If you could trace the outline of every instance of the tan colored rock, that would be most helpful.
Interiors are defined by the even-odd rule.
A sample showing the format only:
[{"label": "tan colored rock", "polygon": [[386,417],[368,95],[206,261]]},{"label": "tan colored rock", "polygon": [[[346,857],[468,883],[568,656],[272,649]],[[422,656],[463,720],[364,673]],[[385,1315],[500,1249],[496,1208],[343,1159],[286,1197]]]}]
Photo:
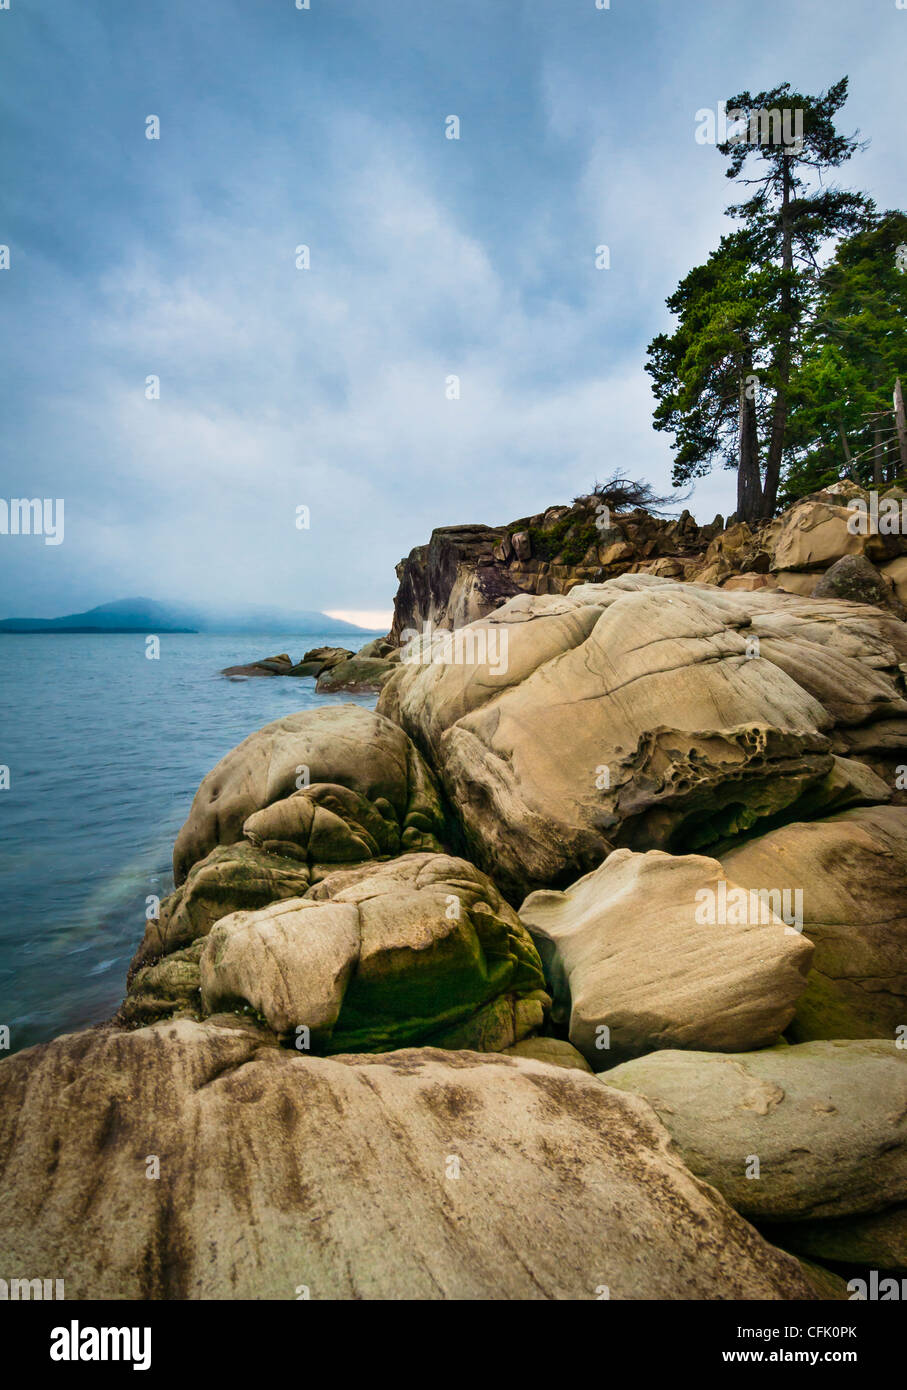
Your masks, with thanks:
[{"label": "tan colored rock", "polygon": [[555,1005],[569,1011],[569,1038],[596,1070],[658,1048],[679,1047],[720,1051],[746,1050],[775,1043],[793,1016],[797,1000],[803,992],[812,954],[812,945],[761,902],[742,893],[713,858],[617,850],[596,870],[563,892],[541,891],[529,895],[520,909],[520,918],[532,933],[555,991]]},{"label": "tan colored rock", "polygon": [[805,597],[810,597],[823,570],[805,571],[779,570],[774,574],[778,588],[784,592]]},{"label": "tan colored rock", "polygon": [[723,589],[734,591],[751,592],[764,589],[774,589],[778,587],[776,576],[768,573],[747,573],[738,575],[733,575],[722,584]]},{"label": "tan colored rock", "polygon": [[218,922],[207,936],[199,961],[202,1006],[207,1014],[249,1007],[278,1035],[292,1039],[300,1027],[310,1028],[315,1051],[376,1051],[429,1040],[445,1047],[500,1050],[543,1025],[547,1003],[541,964],[528,932],[488,878],[465,861],[441,854],[415,854],[328,875],[302,898],[277,903],[258,911],[237,913]]},{"label": "tan colored rock", "polygon": [[202,781],[174,849],[174,876],[179,885],[191,868],[219,844],[232,844],[241,839],[245,822],[255,813],[292,795],[307,784],[313,799],[319,784],[339,785],[370,802],[384,820],[397,825],[397,851],[440,848],[436,836],[443,826],[434,778],[406,736],[389,721],[357,705],[347,704],[287,716],[257,731],[226,756]]},{"label": "tan colored rock", "polygon": [[[795,1260],[770,1246],[711,1189],[688,1173],[647,1105],[582,1073],[523,1058],[417,1050],[346,1060],[320,1059],[264,1044],[252,1029],[183,1022],[123,1033],[100,1030],[68,1036],[0,1062],[0,1225],[9,1269],[57,1273],[70,1299],[508,1299],[802,1299],[814,1296]],[[160,1176],[147,1180],[148,1154],[159,1157]]]},{"label": "tan colored rock", "polygon": [[797,1041],[838,1038],[892,1038],[907,1019],[907,806],[860,807],[820,821],[787,825],[733,848],[721,856],[726,873],[745,887],[785,889],[802,894],[803,931],[816,946],[811,972],[788,1035]]},{"label": "tan colored rock", "polygon": [[302,899],[291,899],[254,912],[240,912],[221,919],[209,933],[200,956],[201,1002],[207,1015],[249,1004],[276,1034],[289,1036],[299,1025],[309,1028],[315,1044],[331,1038],[349,981],[360,954],[359,912],[353,905],[326,903],[318,904]]},{"label": "tan colored rock", "polygon": [[626,1063],[602,1075],[600,1081],[646,1098],[669,1129],[690,1169],[717,1188],[737,1210],[757,1221],[783,1221],[838,1217],[877,1211],[907,1199],[907,1054],[891,1040],[814,1041],[734,1055],[666,1050]]},{"label": "tan colored rock", "polygon": [[605,583],[577,585],[562,599],[520,596],[456,636],[460,644],[471,644],[472,660],[436,661],[426,646],[393,677],[380,696],[379,709],[397,722],[428,752],[463,823],[469,854],[511,894],[569,880],[596,866],[615,847],[695,851],[780,814],[794,820],[799,799],[807,796],[810,815],[822,814],[822,790],[834,766],[829,736],[836,727],[892,718],[907,721],[899,666],[907,657],[907,626],[873,608],[836,601],[810,603],[778,592],[739,593],[633,573]]},{"label": "tan colored rock", "polygon": [[503,1050],[506,1055],[530,1058],[554,1066],[580,1070],[590,1074],[593,1070],[580,1052],[569,1043],[552,1037],[539,1036],[525,1039]]},{"label": "tan colored rock", "polygon": [[806,500],[784,515],[783,523],[775,536],[773,569],[780,571],[795,571],[826,568],[846,554],[866,554],[873,535],[863,536],[851,533],[847,526],[854,514],[845,506],[832,506],[824,503]]},{"label": "tan colored rock", "polygon": [[511,540],[514,552],[518,560],[523,561],[528,561],[532,556],[532,552],[531,539],[528,532],[524,531],[513,533]]},{"label": "tan colored rock", "polygon": [[894,590],[899,601],[907,607],[907,555],[901,555],[882,566],[882,574]]}]

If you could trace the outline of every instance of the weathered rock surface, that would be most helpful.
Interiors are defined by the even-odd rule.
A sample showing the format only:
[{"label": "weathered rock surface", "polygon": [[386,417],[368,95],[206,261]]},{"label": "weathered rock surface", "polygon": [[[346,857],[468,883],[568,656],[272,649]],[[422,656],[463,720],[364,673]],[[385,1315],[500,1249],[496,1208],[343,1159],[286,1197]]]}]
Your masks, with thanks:
[{"label": "weathered rock surface", "polygon": [[580,1070],[590,1074],[593,1070],[580,1052],[569,1043],[549,1036],[530,1037],[502,1050],[507,1055],[529,1058],[551,1065]]},{"label": "weathered rock surface", "polygon": [[867,555],[874,559],[885,552],[878,534],[862,536],[849,529],[848,523],[852,521],[853,513],[846,505],[838,505],[807,499],[795,506],[775,523],[772,569],[778,570],[818,570],[826,568],[845,555]]},{"label": "weathered rock surface", "polygon": [[[460,1039],[443,1044],[456,1047],[482,1047],[491,1021],[498,1022],[491,1044],[510,1045],[543,1023],[546,1000],[541,964],[529,935],[487,877],[465,861],[438,854],[415,854],[327,877],[303,898],[288,900],[254,912],[240,912],[219,921],[209,933],[200,956],[201,1000],[206,1013],[251,1006],[277,1035],[292,1037],[298,1027],[308,1027],[317,1051],[383,1050],[461,1033]],[[501,1032],[496,1002],[506,996],[503,1018],[511,1024]],[[484,1012],[492,1005],[492,1020]]]},{"label": "weathered rock surface", "polygon": [[787,1036],[794,1040],[846,1038],[894,1038],[897,1027],[907,1021],[907,806],[859,807],[820,821],[789,824],[729,850],[720,856],[728,876],[747,888],[788,890],[802,893],[803,931],[816,945],[810,975]]},{"label": "weathered rock surface", "polygon": [[554,992],[555,1006],[569,1016],[569,1039],[597,1070],[662,1047],[741,1052],[776,1042],[792,1017],[812,958],[812,945],[759,902],[745,902],[743,912],[719,908],[719,891],[732,901],[736,884],[728,883],[720,862],[700,856],[675,856],[656,851],[643,854],[618,849],[597,869],[563,892],[537,891],[524,900],[519,916],[535,938]]},{"label": "weathered rock surface", "polygon": [[863,773],[833,760],[846,752],[838,732],[886,720],[889,750],[907,746],[907,710],[901,666],[907,661],[907,626],[880,610],[843,602],[818,603],[775,592],[731,593],[639,574],[575,588],[564,598],[518,596],[486,619],[457,632],[451,660],[435,642],[413,643],[379,698],[378,708],[410,734],[435,767],[460,818],[470,855],[514,896],[541,886],[561,886],[594,867],[616,846],[684,852],[700,849],[774,819],[810,815],[890,794],[885,788],[868,791]]},{"label": "weathered rock surface", "polygon": [[[801,1221],[875,1212],[907,1199],[907,1055],[891,1039],[812,1042],[729,1056],[704,1052],[663,1051],[624,1064],[601,1076],[601,1082],[645,1097],[668,1128],[691,1170],[721,1191],[734,1208],[756,1221]],[[759,1159],[759,1176],[750,1176],[754,1159]]]},{"label": "weathered rock surface", "polygon": [[834,563],[825,572],[812,590],[812,598],[836,598],[891,609],[902,621],[907,615],[907,611],[883,576],[864,555],[846,555]]},{"label": "weathered rock surface", "polygon": [[[99,1030],[68,1036],[0,1062],[0,1225],[10,1269],[59,1271],[69,1298],[378,1299],[597,1299],[606,1288],[612,1299],[801,1299],[815,1296],[794,1259],[775,1249],[685,1168],[647,1105],[589,1076],[527,1059],[411,1050],[376,1058],[318,1059],[269,1045],[251,1029],[181,1021],[127,1033]],[[159,1160],[159,1177],[148,1179],[151,1157]]]},{"label": "weathered rock surface", "polygon": [[[257,731],[226,755],[201,784],[174,848],[174,877],[179,886],[191,868],[217,846],[234,844],[243,837],[245,823],[269,807],[273,820],[251,823],[253,842],[293,847],[293,856],[312,864],[321,859],[330,864],[369,857],[368,834],[382,822],[383,853],[441,848],[437,837],[444,831],[435,779],[405,734],[386,719],[354,704],[346,704],[287,716]],[[288,838],[285,832],[287,818],[295,823],[296,833]],[[292,806],[276,810],[274,804],[292,798]]]}]

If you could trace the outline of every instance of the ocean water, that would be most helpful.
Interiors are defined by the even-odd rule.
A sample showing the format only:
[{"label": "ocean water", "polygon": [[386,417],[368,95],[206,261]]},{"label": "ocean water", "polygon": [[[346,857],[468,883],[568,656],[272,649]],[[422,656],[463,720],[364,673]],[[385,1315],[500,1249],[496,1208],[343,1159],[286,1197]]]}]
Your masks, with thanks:
[{"label": "ocean water", "polygon": [[286,714],[348,700],[373,708],[376,696],[316,696],[312,679],[287,678],[232,680],[219,676],[220,669],[285,651],[298,661],[305,650],[326,644],[358,649],[370,636],[162,634],[159,660],[146,659],[144,634],[0,635],[0,763],[10,768],[10,787],[0,791],[0,1024],[10,1026],[10,1052],[110,1017],[124,995],[126,969],[144,930],[146,896],[164,897],[172,889],[171,848],[201,779],[225,753],[260,726]]}]

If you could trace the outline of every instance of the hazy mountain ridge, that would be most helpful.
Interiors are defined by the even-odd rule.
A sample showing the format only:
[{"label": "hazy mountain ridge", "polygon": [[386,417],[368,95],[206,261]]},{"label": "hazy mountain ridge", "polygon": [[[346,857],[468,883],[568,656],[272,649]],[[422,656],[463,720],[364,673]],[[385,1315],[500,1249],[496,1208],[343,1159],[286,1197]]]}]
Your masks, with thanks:
[{"label": "hazy mountain ridge", "polygon": [[124,599],[97,606],[87,611],[50,619],[10,618],[0,620],[0,632],[32,633],[62,631],[244,633],[281,631],[324,635],[330,633],[365,633],[369,630],[314,610],[280,611],[254,607],[243,612],[214,610],[187,606],[163,604],[147,598],[138,597]]}]

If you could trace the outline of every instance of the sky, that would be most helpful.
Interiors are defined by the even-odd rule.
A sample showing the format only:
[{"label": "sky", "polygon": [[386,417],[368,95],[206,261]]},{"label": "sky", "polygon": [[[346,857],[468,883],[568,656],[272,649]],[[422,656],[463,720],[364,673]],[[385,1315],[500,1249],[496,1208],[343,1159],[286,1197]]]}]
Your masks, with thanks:
[{"label": "sky", "polygon": [[[895,0],[610,0],[420,0],[261,0],[10,0],[0,11],[0,245],[9,246],[9,268],[0,270],[3,364],[0,376],[0,498],[64,498],[64,541],[0,534],[0,616],[54,616],[129,596],[230,606],[318,609],[380,627],[392,607],[396,563],[440,525],[506,522],[569,500],[616,471],[670,492],[671,438],[653,431],[646,344],[671,324],[663,301],[731,226],[722,211],[737,196],[718,151],[695,140],[696,113],[734,94],[787,82],[814,93],[849,73],[852,91],[840,124],[872,142],[837,177],[888,207],[903,206],[907,177],[903,108],[907,13]],[[734,510],[734,474],[717,468],[687,503],[701,522]],[[605,245],[611,268],[596,268],[596,248]]]}]

